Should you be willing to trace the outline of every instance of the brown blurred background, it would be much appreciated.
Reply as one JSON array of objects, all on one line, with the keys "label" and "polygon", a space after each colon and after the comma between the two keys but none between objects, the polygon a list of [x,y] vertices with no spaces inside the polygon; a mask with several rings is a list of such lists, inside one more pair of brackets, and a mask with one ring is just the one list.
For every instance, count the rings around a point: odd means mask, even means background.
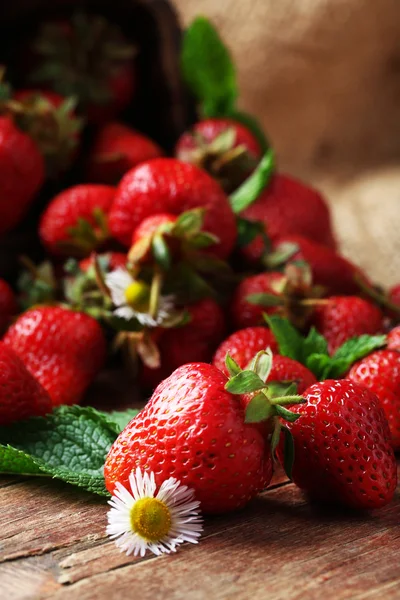
[{"label": "brown blurred background", "polygon": [[364,267],[377,282],[388,285],[400,281],[400,0],[202,0],[174,0],[184,25],[197,15],[202,13],[212,19],[229,45],[238,67],[242,106],[259,117],[276,149],[280,168],[311,182],[326,193],[333,209],[337,233],[344,253]]}]

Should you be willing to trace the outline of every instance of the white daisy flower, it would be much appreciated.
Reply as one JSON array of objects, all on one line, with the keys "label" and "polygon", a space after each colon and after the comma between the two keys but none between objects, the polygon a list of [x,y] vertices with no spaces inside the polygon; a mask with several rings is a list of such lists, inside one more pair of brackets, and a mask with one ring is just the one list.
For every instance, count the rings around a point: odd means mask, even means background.
[{"label": "white daisy flower", "polygon": [[159,555],[176,551],[178,545],[184,542],[197,543],[203,529],[201,517],[198,510],[201,502],[194,500],[194,492],[174,478],[170,478],[163,483],[155,496],[156,487],[154,473],[141,472],[139,467],[129,477],[131,492],[118,482],[112,498],[109,502],[111,508],[108,513],[108,525],[106,531],[120,549],[128,555],[144,556],[147,550]]},{"label": "white daisy flower", "polygon": [[120,267],[106,275],[105,282],[111,294],[112,301],[116,308],[113,313],[119,317],[129,320],[135,318],[143,326],[155,327],[160,325],[169,318],[174,306],[174,296],[160,296],[158,310],[155,316],[149,314],[149,309],[150,287],[145,283],[134,279],[130,273],[124,268]]}]

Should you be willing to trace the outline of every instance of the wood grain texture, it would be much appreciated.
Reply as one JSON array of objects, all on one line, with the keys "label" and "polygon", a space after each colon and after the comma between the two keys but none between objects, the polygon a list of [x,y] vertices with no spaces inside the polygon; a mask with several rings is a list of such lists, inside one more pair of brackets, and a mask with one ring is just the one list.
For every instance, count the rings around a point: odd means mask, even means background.
[{"label": "wood grain texture", "polygon": [[278,473],[272,487],[244,510],[235,514],[207,519],[204,534],[199,546],[186,546],[176,555],[133,559],[121,554],[104,534],[106,507],[104,501],[54,481],[33,479],[28,480],[4,478],[0,481],[0,596],[10,600],[100,600],[139,597],[143,600],[152,599],[161,593],[169,600],[202,600],[206,598],[248,600],[320,599],[333,600],[382,598],[391,600],[399,597],[400,575],[398,568],[400,557],[400,498],[398,493],[392,504],[381,511],[365,514],[318,507],[309,503],[295,486],[288,483],[282,473]]}]

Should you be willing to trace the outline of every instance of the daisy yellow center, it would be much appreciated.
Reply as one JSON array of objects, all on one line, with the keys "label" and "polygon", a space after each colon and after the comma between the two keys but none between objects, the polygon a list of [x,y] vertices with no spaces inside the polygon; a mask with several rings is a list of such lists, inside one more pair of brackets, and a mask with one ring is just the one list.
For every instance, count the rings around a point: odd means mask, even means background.
[{"label": "daisy yellow center", "polygon": [[130,519],[132,530],[137,534],[148,541],[155,542],[160,540],[166,536],[169,532],[171,527],[171,514],[169,508],[162,502],[155,498],[142,498],[135,503],[131,510]]},{"label": "daisy yellow center", "polygon": [[125,291],[125,298],[128,305],[139,312],[145,312],[148,310],[148,306],[150,294],[150,289],[148,285],[142,282],[135,281],[128,286]]}]

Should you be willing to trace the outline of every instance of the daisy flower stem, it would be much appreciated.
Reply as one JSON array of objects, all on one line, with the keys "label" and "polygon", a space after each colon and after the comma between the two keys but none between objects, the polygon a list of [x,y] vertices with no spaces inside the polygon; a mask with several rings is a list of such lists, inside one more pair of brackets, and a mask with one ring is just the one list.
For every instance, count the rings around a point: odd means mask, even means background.
[{"label": "daisy flower stem", "polygon": [[160,270],[156,270],[152,280],[150,292],[149,313],[152,318],[155,318],[158,313],[159,308],[159,304],[161,292],[162,282],[163,284],[163,278],[162,274]]}]

